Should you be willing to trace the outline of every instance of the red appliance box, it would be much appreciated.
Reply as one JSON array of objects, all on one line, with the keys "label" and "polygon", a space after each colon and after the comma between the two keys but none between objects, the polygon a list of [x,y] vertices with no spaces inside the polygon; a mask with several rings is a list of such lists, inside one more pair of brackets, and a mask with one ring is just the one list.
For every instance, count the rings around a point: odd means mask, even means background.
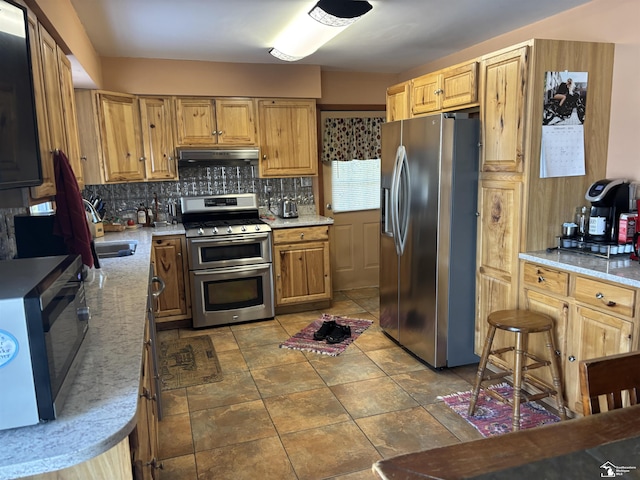
[{"label": "red appliance box", "polygon": [[638,217],[638,213],[624,213],[620,215],[619,219],[618,240],[618,244],[623,244],[632,243],[634,235],[636,231],[636,226]]}]

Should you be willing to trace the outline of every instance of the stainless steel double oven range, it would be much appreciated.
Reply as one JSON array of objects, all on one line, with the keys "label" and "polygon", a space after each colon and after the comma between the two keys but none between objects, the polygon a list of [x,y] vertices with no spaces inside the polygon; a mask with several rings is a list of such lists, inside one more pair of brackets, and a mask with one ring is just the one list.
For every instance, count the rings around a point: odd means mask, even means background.
[{"label": "stainless steel double oven range", "polygon": [[181,198],[182,222],[186,231],[190,283],[192,298],[193,326],[197,328],[235,323],[252,320],[272,318],[274,314],[272,261],[272,235],[270,226],[259,219],[256,194],[230,194]]}]

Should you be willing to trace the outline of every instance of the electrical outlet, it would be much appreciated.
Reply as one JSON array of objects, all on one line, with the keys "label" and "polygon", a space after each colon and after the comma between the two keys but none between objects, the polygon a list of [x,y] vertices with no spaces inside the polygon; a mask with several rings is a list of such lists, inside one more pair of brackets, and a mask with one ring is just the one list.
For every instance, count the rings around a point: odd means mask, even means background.
[{"label": "electrical outlet", "polygon": [[312,178],[310,177],[301,177],[300,179],[300,183],[302,187],[311,187],[312,185]]},{"label": "electrical outlet", "polygon": [[267,195],[268,194],[272,192],[272,186],[270,185],[265,185],[264,187],[264,191]]}]

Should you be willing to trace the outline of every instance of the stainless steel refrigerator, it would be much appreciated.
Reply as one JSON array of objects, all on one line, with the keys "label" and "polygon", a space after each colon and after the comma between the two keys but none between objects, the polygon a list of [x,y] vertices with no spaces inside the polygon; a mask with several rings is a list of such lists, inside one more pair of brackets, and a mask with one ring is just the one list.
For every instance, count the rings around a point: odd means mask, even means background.
[{"label": "stainless steel refrigerator", "polygon": [[382,124],[380,280],[380,324],[384,331],[409,351],[435,368],[463,365],[478,362],[478,357],[474,353],[475,280],[479,123],[465,114],[440,114]]}]

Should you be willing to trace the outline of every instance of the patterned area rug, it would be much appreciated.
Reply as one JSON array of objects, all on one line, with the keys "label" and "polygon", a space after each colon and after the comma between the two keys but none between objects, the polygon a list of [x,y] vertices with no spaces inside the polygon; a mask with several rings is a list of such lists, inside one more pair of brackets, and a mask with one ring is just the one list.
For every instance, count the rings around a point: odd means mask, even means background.
[{"label": "patterned area rug", "polygon": [[158,354],[159,360],[159,370],[162,382],[162,389],[167,390],[196,385],[221,381],[222,375],[219,362],[210,336],[204,335],[164,341],[160,343]]},{"label": "patterned area rug", "polygon": [[[280,345],[280,348],[308,351],[325,355],[336,356],[340,354],[373,323],[371,320],[349,318],[340,316],[335,316],[327,314],[321,314],[323,315]],[[334,320],[340,325],[346,325],[350,326],[351,332],[351,336],[340,343],[334,344],[330,344],[325,341],[320,341],[314,340],[313,335],[322,325],[324,321],[329,321]]]},{"label": "patterned area rug", "polygon": [[[462,392],[440,397],[451,409],[473,426],[485,437],[512,432],[512,407],[501,402],[486,394],[481,390],[476,406],[475,414],[471,418],[467,414],[472,391]],[[549,412],[536,402],[522,403],[520,409],[521,414],[520,425],[521,430],[561,421],[559,417]],[[495,390],[500,394],[509,398],[512,396],[513,388],[505,383],[489,387]]]}]

